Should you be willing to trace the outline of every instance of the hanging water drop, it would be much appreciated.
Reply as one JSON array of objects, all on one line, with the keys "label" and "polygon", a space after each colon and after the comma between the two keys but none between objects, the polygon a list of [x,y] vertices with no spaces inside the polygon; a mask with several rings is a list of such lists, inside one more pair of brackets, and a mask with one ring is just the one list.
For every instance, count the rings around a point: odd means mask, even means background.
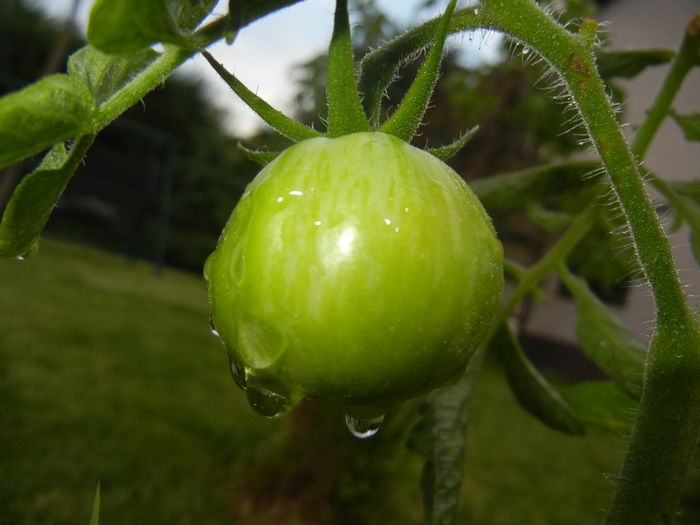
[{"label": "hanging water drop", "polygon": [[247,390],[247,379],[246,374],[245,367],[233,358],[229,359],[230,370],[233,378],[235,382],[238,387],[245,391]]},{"label": "hanging water drop", "polygon": [[209,321],[209,327],[211,332],[214,336],[219,337],[220,335],[215,326],[213,322],[213,320],[211,314],[209,314],[208,323]]},{"label": "hanging water drop", "polygon": [[249,404],[254,411],[264,416],[270,417],[274,417],[287,411],[291,406],[291,400],[287,397],[279,393],[263,388],[256,386],[248,385],[247,394]]},{"label": "hanging water drop", "polygon": [[16,256],[16,260],[24,261],[34,256],[38,252],[39,248],[39,241],[38,239],[34,241],[25,252],[21,254]]},{"label": "hanging water drop", "polygon": [[379,430],[383,421],[384,417],[383,415],[378,417],[369,419],[359,418],[354,418],[346,414],[345,418],[347,427],[354,436],[360,439],[365,439],[374,436]]}]

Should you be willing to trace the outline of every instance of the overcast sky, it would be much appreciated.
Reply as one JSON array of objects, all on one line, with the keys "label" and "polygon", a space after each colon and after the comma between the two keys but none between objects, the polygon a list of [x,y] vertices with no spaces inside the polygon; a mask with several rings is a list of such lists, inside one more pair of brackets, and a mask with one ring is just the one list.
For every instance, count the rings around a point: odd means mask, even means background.
[{"label": "overcast sky", "polygon": [[[325,50],[331,35],[335,0],[306,0],[298,4],[264,18],[241,31],[233,45],[228,46],[222,42],[211,47],[209,51],[244,83],[277,108],[290,111],[290,102],[295,90],[290,82],[293,66],[303,62]],[[199,57],[188,62],[182,69],[188,73],[205,79],[207,86],[216,105],[229,113],[227,121],[230,130],[239,135],[253,132],[261,123],[260,119],[241,102],[218,77],[205,60]],[[440,1],[438,9],[418,9],[423,0],[378,0],[378,6],[402,27],[426,20],[436,15],[448,3]],[[492,61],[497,60],[495,43],[498,39],[480,34],[472,38],[461,36],[450,39],[449,46],[456,46],[461,50],[465,61],[475,60]],[[62,19],[66,16],[71,0],[33,0],[56,19]],[[78,17],[79,26],[83,32],[93,0],[82,0]],[[226,12],[227,1],[220,0],[214,13],[222,14]],[[470,2],[461,1],[462,6]]]}]

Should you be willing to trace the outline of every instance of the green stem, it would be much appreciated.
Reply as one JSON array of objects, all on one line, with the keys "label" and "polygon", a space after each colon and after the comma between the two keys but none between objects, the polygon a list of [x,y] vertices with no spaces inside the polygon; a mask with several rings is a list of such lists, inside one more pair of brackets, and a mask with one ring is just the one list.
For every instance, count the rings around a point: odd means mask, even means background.
[{"label": "green stem", "polygon": [[597,204],[595,198],[577,217],[568,229],[538,262],[529,268],[520,276],[518,285],[501,310],[498,321],[493,325],[498,326],[510,316],[518,305],[530,291],[534,287],[551,271],[555,270],[590,229],[597,212]]},{"label": "green stem", "polygon": [[698,55],[700,48],[700,12],[688,23],[679,51],[676,55],[668,74],[648,113],[646,118],[636,135],[632,148],[633,153],[639,158],[644,156],[652,140],[663,120],[669,113],[672,103],[689,71],[698,64]]},{"label": "green stem", "polygon": [[328,136],[335,137],[361,131],[369,131],[370,127],[363,109],[357,88],[354,69],[354,62],[347,5],[347,0],[337,0],[335,13],[333,34],[329,49],[327,83],[328,120]]}]

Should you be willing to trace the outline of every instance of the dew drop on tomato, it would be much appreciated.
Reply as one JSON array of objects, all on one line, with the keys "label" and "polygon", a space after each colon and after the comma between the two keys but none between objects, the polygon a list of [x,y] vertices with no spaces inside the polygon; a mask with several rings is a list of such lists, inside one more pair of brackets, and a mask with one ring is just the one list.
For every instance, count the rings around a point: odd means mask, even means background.
[{"label": "dew drop on tomato", "polygon": [[371,419],[357,418],[346,415],[345,419],[347,427],[354,437],[361,439],[365,439],[374,436],[379,430],[383,421],[384,417],[383,415]]}]

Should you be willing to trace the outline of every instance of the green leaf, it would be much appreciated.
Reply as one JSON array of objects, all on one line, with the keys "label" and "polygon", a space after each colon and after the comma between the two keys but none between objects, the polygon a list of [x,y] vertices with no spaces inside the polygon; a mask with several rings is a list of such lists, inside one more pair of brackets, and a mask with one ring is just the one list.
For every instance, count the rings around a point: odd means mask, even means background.
[{"label": "green leaf", "polygon": [[531,202],[526,208],[527,217],[535,224],[545,230],[550,231],[557,231],[562,229],[569,225],[574,220],[571,214],[547,208],[539,202]]},{"label": "green leaf", "polygon": [[295,141],[299,141],[307,139],[321,136],[320,133],[292,119],[281,113],[251,91],[214,59],[208,51],[202,49],[202,54],[205,58],[219,75],[240,98],[264,120],[279,132]]},{"label": "green leaf", "polygon": [[504,370],[511,389],[519,403],[523,408],[545,424],[564,433],[575,434],[584,434],[584,428],[572,410],[562,398],[554,387],[541,375],[524,354],[517,340],[507,324],[503,322],[498,328],[490,344],[490,350],[495,352]]},{"label": "green leaf", "polygon": [[264,16],[278,10],[296,3],[302,0],[229,0],[229,9],[227,31],[235,31]]},{"label": "green leaf", "polygon": [[560,164],[547,165],[525,170],[498,175],[492,177],[470,181],[470,186],[487,209],[518,209],[525,208],[529,203],[541,201],[547,197],[560,194],[571,188],[578,188],[585,184],[593,184],[602,174],[599,163],[591,161],[580,161]]},{"label": "green leaf", "polygon": [[586,281],[574,275],[566,269],[561,269],[560,275],[575,299],[578,307],[578,315],[576,327],[576,334],[586,356],[598,365],[607,375],[611,377],[617,386],[637,400],[642,392],[644,363],[646,356],[646,348],[603,304],[590,289]]},{"label": "green leaf", "polygon": [[89,42],[96,47],[107,53],[114,54],[130,54],[159,42],[181,43],[185,42],[185,33],[180,30],[171,16],[168,0],[97,0],[93,6],[89,18],[87,30],[87,37]]},{"label": "green leaf", "polygon": [[87,45],[71,55],[68,62],[68,68],[69,76],[83,83],[94,98],[98,106],[102,104],[130,83],[137,74],[145,69],[161,55],[148,47],[128,57],[109,55],[91,45]]},{"label": "green leaf", "polygon": [[600,51],[596,54],[598,70],[600,74],[603,78],[608,79],[617,77],[622,78],[633,78],[648,67],[664,64],[669,62],[675,57],[675,52],[671,50],[659,49],[654,50],[605,51]]},{"label": "green leaf", "polygon": [[468,422],[468,406],[473,378],[482,358],[475,355],[466,371],[457,382],[432,392],[420,408],[422,416],[420,420],[408,436],[407,443],[408,448],[426,458],[423,468],[420,483],[423,499],[424,510],[427,523],[440,524],[454,523],[459,499],[459,491],[463,474],[463,463]]},{"label": "green leaf", "polygon": [[671,187],[676,193],[686,196],[692,199],[697,203],[700,204],[700,179],[696,179],[694,180],[682,181],[668,182],[667,185]]},{"label": "green leaf", "polygon": [[424,62],[421,66],[416,77],[398,108],[378,130],[398,137],[408,142],[413,138],[423,118],[438,77],[445,41],[450,28],[450,22],[455,8],[456,0],[451,0],[436,29],[433,44]]},{"label": "green leaf", "polygon": [[328,56],[327,91],[328,115],[328,133],[329,137],[335,137],[361,131],[369,131],[369,124],[365,116],[357,89],[347,4],[347,0],[336,0],[336,7],[334,19],[334,28]]},{"label": "green leaf", "polygon": [[176,26],[185,32],[191,32],[205,19],[216,5],[217,0],[168,0],[168,7],[170,15]]},{"label": "green leaf", "polygon": [[629,435],[635,419],[635,414],[638,404],[625,394],[611,381],[593,381],[575,384],[559,385],[558,390],[563,398],[573,410],[581,422],[588,427],[596,427],[612,431],[622,435]]},{"label": "green leaf", "polygon": [[696,113],[688,115],[680,115],[672,111],[671,115],[676,122],[681,128],[687,141],[700,141],[700,113]]},{"label": "green leaf", "polygon": [[98,482],[95,493],[91,515],[90,520],[90,525],[99,525],[100,503],[100,482]]},{"label": "green leaf", "polygon": [[15,190],[4,211],[0,225],[0,257],[21,257],[30,252],[37,241],[65,187],[94,139],[94,135],[79,137],[68,154],[62,143],[55,145],[34,171],[25,177]]},{"label": "green leaf", "polygon": [[0,168],[17,162],[28,156],[42,151],[57,143],[92,131],[92,116],[95,109],[93,99],[81,83],[63,74],[56,74],[44,78],[39,81],[20,90],[0,98]]},{"label": "green leaf", "polygon": [[439,148],[428,149],[427,152],[433,155],[444,162],[448,160],[458,153],[476,134],[480,127],[477,125],[464,133],[456,140],[452,143]]},{"label": "green leaf", "polygon": [[252,150],[247,148],[240,143],[239,142],[238,147],[244,154],[248,159],[261,165],[261,166],[265,166],[277,157],[281,152],[272,152],[256,150]]}]

